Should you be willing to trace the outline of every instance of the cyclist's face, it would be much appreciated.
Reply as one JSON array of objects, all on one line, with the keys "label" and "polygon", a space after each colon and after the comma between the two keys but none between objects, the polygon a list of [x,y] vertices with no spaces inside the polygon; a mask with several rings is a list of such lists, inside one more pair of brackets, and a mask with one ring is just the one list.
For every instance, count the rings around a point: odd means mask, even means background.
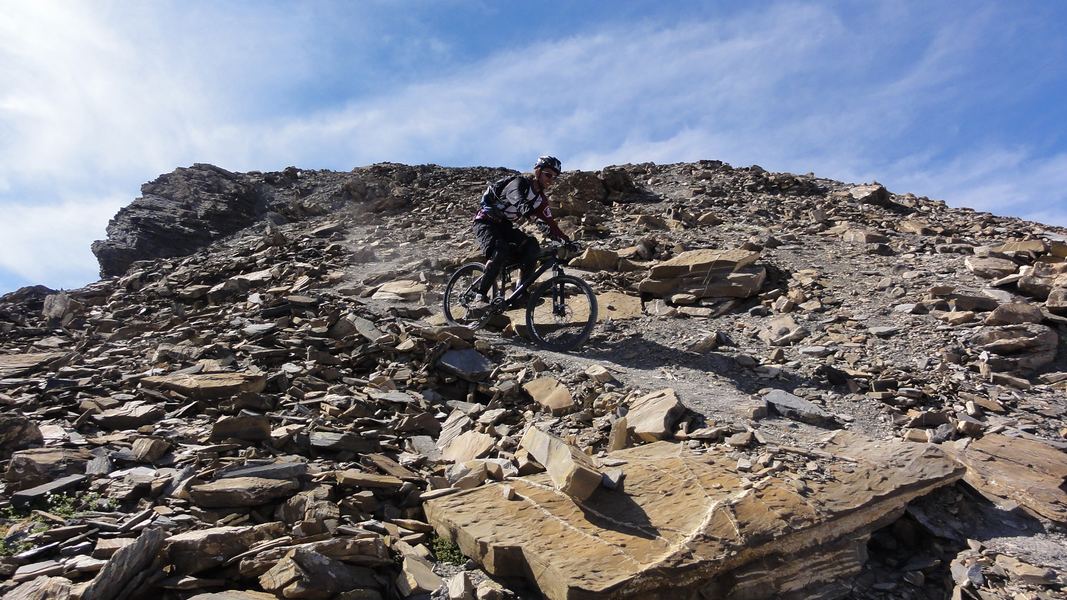
[{"label": "cyclist's face", "polygon": [[551,169],[537,169],[537,179],[542,188],[547,189],[553,184],[558,176],[558,173]]}]

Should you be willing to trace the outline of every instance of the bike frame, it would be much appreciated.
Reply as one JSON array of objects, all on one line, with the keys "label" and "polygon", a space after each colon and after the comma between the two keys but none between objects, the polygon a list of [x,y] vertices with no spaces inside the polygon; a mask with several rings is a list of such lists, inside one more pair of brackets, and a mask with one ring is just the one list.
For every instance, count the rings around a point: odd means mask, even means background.
[{"label": "bike frame", "polygon": [[[564,275],[563,264],[556,255],[557,249],[553,249],[551,254],[547,253],[544,256],[548,259],[543,259],[539,261],[541,263],[531,276],[525,280],[521,280],[517,287],[509,294],[504,297],[504,305],[510,304],[513,299],[525,291],[545,273],[551,269],[554,270],[554,275]],[[500,278],[500,284],[502,290],[506,289],[515,270],[519,268],[520,264],[512,264],[506,266],[502,271]]]}]

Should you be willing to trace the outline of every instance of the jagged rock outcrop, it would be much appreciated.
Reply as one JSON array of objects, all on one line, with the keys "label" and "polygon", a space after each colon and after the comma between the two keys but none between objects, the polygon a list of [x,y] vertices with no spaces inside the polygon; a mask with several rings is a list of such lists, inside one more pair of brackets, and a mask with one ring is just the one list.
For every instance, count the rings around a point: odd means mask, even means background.
[{"label": "jagged rock outcrop", "polygon": [[109,222],[107,229],[108,240],[93,242],[92,249],[100,264],[102,277],[121,275],[134,261],[187,255],[222,237],[246,227],[267,212],[271,198],[250,176],[233,173],[211,165],[197,164],[189,168],[179,169],[142,186],[140,197],[124,208]]}]

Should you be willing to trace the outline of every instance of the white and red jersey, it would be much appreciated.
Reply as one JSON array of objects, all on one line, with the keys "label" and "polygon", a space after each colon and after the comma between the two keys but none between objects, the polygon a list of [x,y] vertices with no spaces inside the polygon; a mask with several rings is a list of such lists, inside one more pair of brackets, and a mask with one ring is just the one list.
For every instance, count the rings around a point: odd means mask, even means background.
[{"label": "white and red jersey", "polygon": [[544,234],[556,239],[566,240],[567,238],[560,229],[552,214],[549,202],[542,191],[535,191],[532,181],[525,176],[515,176],[497,193],[492,183],[482,197],[480,209],[473,220],[478,221],[499,222],[505,220],[512,223],[528,218],[533,218]]}]

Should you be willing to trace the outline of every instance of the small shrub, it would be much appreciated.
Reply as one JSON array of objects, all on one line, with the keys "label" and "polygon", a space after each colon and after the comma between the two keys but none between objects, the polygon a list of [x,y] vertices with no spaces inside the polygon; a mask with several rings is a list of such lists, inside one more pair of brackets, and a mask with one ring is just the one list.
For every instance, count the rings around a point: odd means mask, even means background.
[{"label": "small shrub", "polygon": [[433,552],[438,561],[457,565],[462,564],[467,560],[465,556],[460,551],[459,547],[446,538],[440,537],[435,535],[432,539],[431,543]]}]

